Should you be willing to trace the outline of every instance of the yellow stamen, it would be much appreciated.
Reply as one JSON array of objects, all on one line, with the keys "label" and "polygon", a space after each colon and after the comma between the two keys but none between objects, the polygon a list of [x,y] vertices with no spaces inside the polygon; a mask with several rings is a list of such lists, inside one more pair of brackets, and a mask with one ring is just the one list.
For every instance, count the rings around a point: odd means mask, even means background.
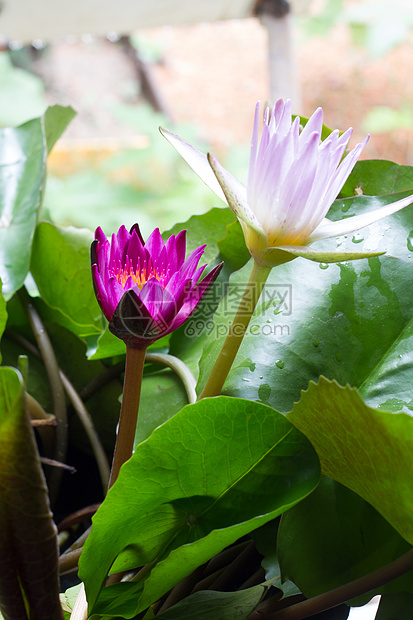
[{"label": "yellow stamen", "polygon": [[127,264],[123,266],[119,266],[118,271],[114,274],[119,283],[124,287],[126,283],[130,276],[136,285],[141,289],[148,280],[154,277],[159,281],[160,277],[156,272],[153,266],[149,267],[145,263],[142,269],[139,264],[134,270],[129,260],[127,258],[126,262]]}]

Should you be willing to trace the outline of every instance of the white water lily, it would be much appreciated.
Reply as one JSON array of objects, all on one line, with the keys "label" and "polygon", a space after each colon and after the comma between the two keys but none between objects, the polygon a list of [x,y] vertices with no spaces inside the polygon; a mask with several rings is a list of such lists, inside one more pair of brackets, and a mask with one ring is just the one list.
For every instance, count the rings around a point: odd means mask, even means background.
[{"label": "white water lily", "polygon": [[292,120],[291,101],[278,100],[271,112],[267,107],[265,112],[262,134],[259,141],[259,102],[256,107],[246,187],[225,169],[212,154],[206,155],[178,136],[167,130],[161,129],[162,133],[208,186],[227,203],[239,220],[243,229],[246,245],[257,263],[271,267],[301,257],[320,262],[333,262],[375,256],[384,252],[367,253],[353,252],[319,252],[307,247],[313,242],[324,239],[349,234],[394,213],[413,202],[413,195],[375,210],[338,221],[332,222],[325,217],[333,202],[343,186],[368,140],[368,136],[342,159],[352,133],[351,127],[341,135],[336,129],[323,141],[321,140],[323,113],[321,108],[317,109],[300,133],[299,116]]}]

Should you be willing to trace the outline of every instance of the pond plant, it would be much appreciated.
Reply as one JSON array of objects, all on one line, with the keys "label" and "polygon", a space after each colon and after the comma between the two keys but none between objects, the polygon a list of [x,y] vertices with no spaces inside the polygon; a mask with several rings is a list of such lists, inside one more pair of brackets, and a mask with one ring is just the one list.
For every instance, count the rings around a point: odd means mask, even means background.
[{"label": "pond plant", "polygon": [[[297,620],[311,617],[346,618],[351,607],[363,605],[374,595],[382,594],[376,620],[409,619],[413,603],[413,333],[412,328],[413,168],[386,161],[357,161],[368,138],[346,154],[352,131],[328,130],[320,108],[308,120],[291,115],[291,102],[280,101],[265,110],[260,138],[260,106],[256,107],[246,187],[210,154],[206,155],[169,130],[160,131],[225,204],[162,233],[156,228],[145,241],[137,224],[107,237],[100,227],[95,232],[56,225],[40,218],[48,153],[74,115],[70,108],[52,107],[42,116],[16,128],[0,130],[0,278],[0,324],[2,365],[0,371],[0,610],[4,620],[107,619]],[[59,576],[78,571],[79,584],[59,589]],[[61,532],[56,536],[51,507]]]}]

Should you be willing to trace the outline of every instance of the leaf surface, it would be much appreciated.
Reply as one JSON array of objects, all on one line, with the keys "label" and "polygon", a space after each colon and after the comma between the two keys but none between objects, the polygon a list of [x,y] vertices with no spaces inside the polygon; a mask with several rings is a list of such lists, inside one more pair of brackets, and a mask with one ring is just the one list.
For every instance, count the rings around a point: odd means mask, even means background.
[{"label": "leaf surface", "polygon": [[[1,367],[0,375],[0,545],[5,553],[1,553],[2,571],[0,598],[3,614],[12,618],[26,618],[19,585],[21,584],[33,620],[55,620],[63,617],[59,599],[58,576],[58,564],[56,530],[52,520],[45,481],[41,468],[33,434],[26,414],[23,396],[23,387],[20,375],[13,368]],[[19,607],[21,615],[15,615]]]},{"label": "leaf surface", "polygon": [[101,312],[94,293],[92,281],[90,261],[90,246],[94,236],[89,230],[70,227],[62,228],[47,222],[41,222],[38,226],[34,237],[31,264],[31,271],[43,299],[53,311],[51,318],[77,335],[83,337],[100,334],[102,330]]},{"label": "leaf surface", "polygon": [[316,450],[319,457],[323,473],[346,486],[362,497],[378,510],[387,521],[409,542],[413,545],[413,490],[411,484],[411,472],[413,468],[413,417],[403,413],[391,413],[371,408],[364,403],[357,390],[348,386],[344,388],[321,377],[318,384],[310,383],[308,390],[302,394],[301,399],[286,417],[309,438]]},{"label": "leaf surface", "polygon": [[[318,461],[309,442],[290,423],[284,416],[266,406],[241,400],[222,397],[215,399],[208,399],[186,407],[152,433],[148,439],[137,446],[133,457],[122,467],[119,478],[95,516],[93,529],[82,554],[81,577],[85,582],[89,604],[93,613],[121,615],[128,618],[145,609],[190,572],[237,539],[278,515],[306,496],[318,482]],[[155,563],[150,573],[142,583],[119,584],[102,590],[101,596],[96,603],[106,573],[111,569],[116,572],[149,563]]]}]

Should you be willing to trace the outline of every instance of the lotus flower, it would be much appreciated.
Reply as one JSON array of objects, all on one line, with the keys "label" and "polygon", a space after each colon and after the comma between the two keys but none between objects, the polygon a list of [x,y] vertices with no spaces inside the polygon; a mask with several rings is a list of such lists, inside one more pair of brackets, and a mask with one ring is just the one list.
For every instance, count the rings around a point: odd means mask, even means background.
[{"label": "lotus flower", "polygon": [[322,142],[321,138],[323,114],[321,107],[317,109],[300,133],[299,116],[292,121],[291,102],[278,100],[271,112],[267,107],[265,112],[262,135],[259,141],[259,102],[256,107],[246,187],[221,166],[213,154],[207,156],[178,136],[162,128],[161,133],[166,137],[207,185],[228,204],[241,223],[247,247],[257,263],[271,267],[288,261],[300,256],[320,262],[335,262],[376,255],[382,253],[319,252],[313,250],[307,246],[315,241],[347,234],[373,223],[413,202],[413,196],[406,198],[372,211],[339,221],[333,222],[325,218],[330,207],[351,172],[367,141],[368,137],[342,159],[352,133],[351,128],[341,135],[335,130]]},{"label": "lotus flower", "polygon": [[186,231],[182,231],[177,236],[171,235],[165,243],[156,228],[145,243],[136,223],[129,232],[123,225],[109,243],[101,228],[97,228],[91,250],[92,274],[96,295],[103,313],[109,322],[110,331],[125,342],[129,347],[140,349],[146,348],[156,340],[178,328],[192,313],[206,291],[218,275],[222,265],[215,267],[202,281],[197,283],[206,266],[198,267],[198,263],[206,246],[199,246],[185,261]]}]

